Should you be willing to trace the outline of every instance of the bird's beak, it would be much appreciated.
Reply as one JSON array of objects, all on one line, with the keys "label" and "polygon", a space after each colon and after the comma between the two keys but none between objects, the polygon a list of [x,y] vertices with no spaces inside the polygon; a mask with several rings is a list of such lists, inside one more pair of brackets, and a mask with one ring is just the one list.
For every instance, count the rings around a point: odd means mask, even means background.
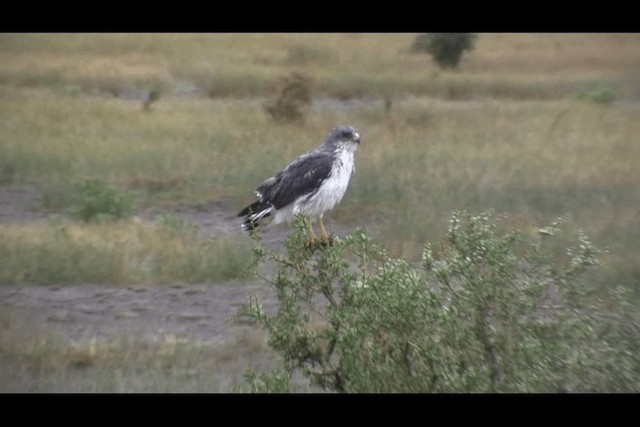
[{"label": "bird's beak", "polygon": [[355,139],[354,139],[357,144],[360,144],[360,134],[356,132],[354,135]]}]

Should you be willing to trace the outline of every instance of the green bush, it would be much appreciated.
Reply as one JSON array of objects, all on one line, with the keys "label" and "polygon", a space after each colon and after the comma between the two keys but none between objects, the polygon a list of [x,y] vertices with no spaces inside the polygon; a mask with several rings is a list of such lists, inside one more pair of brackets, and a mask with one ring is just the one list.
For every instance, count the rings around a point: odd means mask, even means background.
[{"label": "green bush", "polygon": [[587,87],[579,89],[574,95],[574,99],[587,101],[592,102],[597,104],[608,105],[616,100],[616,96],[614,91],[609,87],[605,85],[597,85],[595,86]]},{"label": "green bush", "polygon": [[120,219],[129,216],[133,209],[133,199],[129,194],[123,193],[101,181],[97,179],[87,179],[82,182],[75,185],[74,188],[69,211],[72,217],[87,222],[97,222]]},{"label": "green bush", "polygon": [[[525,392],[640,391],[640,354],[637,339],[640,327],[636,311],[621,288],[615,291],[615,310],[603,310],[600,301],[590,294],[581,279],[584,272],[597,265],[598,250],[580,233],[578,247],[570,250],[565,265],[553,265],[547,249],[558,225],[540,229],[538,237],[532,240],[515,231],[503,233],[487,213],[476,216],[455,212],[437,255],[429,244],[425,245],[419,266],[390,256],[361,230],[336,241],[331,247],[314,250],[305,248],[305,224],[300,220],[286,243],[286,253],[279,254],[258,246],[254,252],[259,261],[277,264],[276,275],[264,278],[274,289],[280,304],[276,313],[266,313],[255,296],[238,314],[256,320],[269,334],[269,345],[283,357],[284,369],[290,375],[299,370],[315,387],[338,392]],[[279,373],[262,377],[261,388],[256,387],[254,375],[252,389],[265,390],[265,379],[278,380],[279,388],[289,382]]]},{"label": "green bush", "polygon": [[413,52],[422,52],[430,54],[439,66],[443,68],[457,68],[464,52],[464,51],[473,49],[476,35],[471,33],[427,33],[418,35],[409,50]]}]

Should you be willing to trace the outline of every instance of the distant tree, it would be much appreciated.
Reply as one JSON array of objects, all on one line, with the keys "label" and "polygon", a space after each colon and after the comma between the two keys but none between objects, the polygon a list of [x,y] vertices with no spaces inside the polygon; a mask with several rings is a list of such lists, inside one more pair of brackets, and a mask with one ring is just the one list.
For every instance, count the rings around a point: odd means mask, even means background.
[{"label": "distant tree", "polygon": [[411,52],[422,52],[430,54],[441,68],[449,68],[453,69],[458,67],[464,51],[473,49],[476,34],[470,33],[425,33],[417,36],[410,49]]}]

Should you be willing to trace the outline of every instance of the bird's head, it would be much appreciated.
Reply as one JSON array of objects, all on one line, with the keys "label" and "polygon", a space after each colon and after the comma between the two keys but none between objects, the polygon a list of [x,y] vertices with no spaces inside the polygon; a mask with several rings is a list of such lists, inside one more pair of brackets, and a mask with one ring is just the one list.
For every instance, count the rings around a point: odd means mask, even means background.
[{"label": "bird's head", "polygon": [[360,142],[360,135],[358,131],[352,126],[344,125],[340,125],[333,128],[325,140],[325,144],[337,145],[346,146],[351,146],[355,149]]}]

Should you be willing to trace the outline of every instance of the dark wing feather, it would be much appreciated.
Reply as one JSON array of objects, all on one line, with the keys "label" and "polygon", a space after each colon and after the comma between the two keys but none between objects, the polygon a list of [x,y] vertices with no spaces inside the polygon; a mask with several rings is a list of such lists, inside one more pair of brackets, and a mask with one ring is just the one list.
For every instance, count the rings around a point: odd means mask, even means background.
[{"label": "dark wing feather", "polygon": [[273,180],[267,180],[256,189],[262,194],[262,200],[270,202],[277,209],[287,206],[301,196],[306,194],[310,195],[316,192],[321,183],[329,177],[333,163],[333,157],[330,152],[322,151],[317,151],[305,155],[299,158],[292,163],[285,169],[276,175]]}]

